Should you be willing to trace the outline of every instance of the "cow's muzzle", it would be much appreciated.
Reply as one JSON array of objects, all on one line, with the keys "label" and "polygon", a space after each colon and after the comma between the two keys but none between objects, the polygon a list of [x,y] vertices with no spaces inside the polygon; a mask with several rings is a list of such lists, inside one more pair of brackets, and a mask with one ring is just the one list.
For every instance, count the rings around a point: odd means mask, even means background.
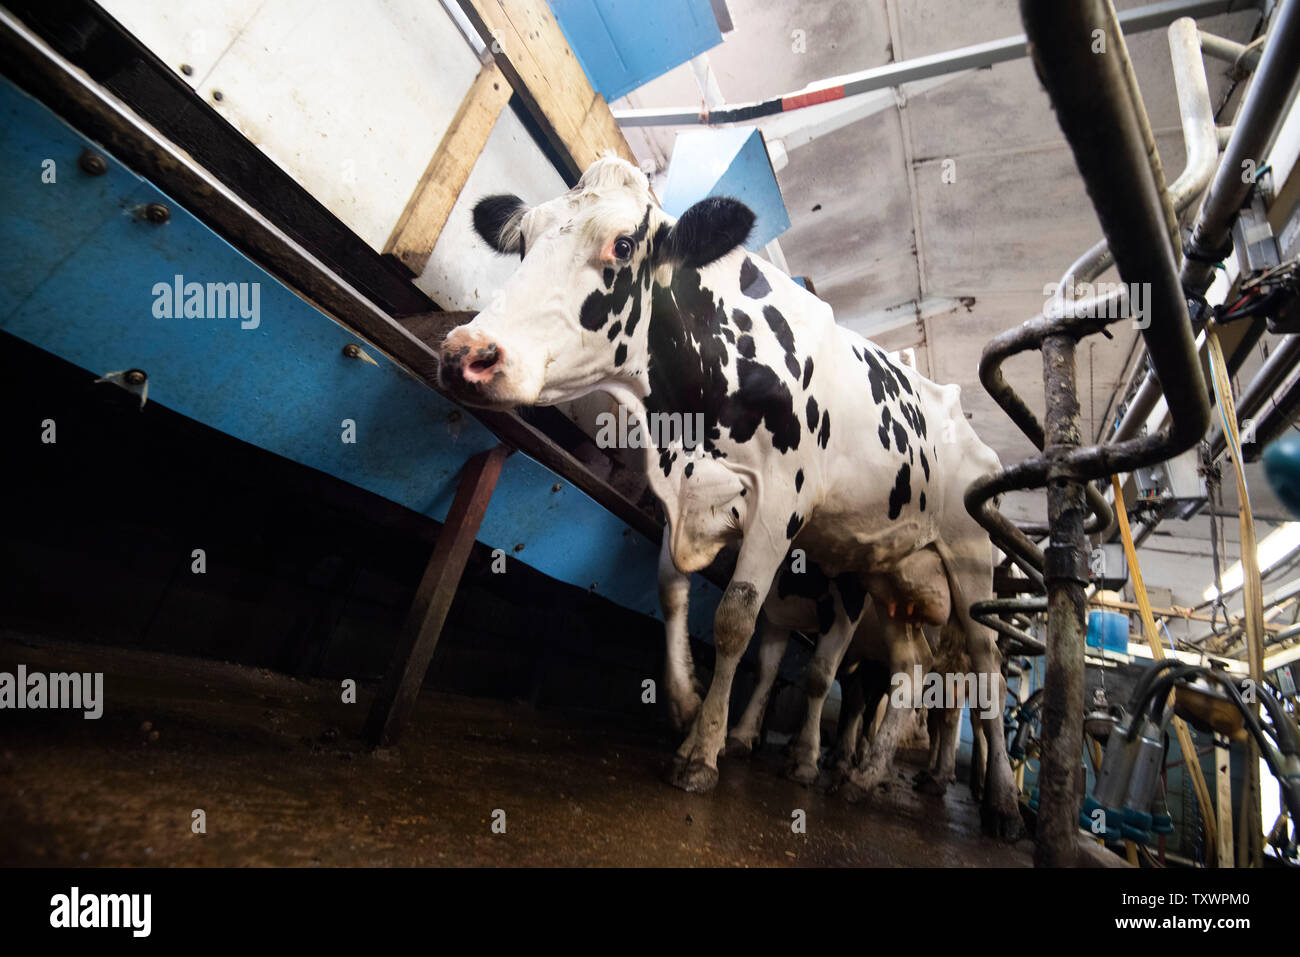
[{"label": "cow's muzzle", "polygon": [[439,382],[445,390],[471,404],[494,405],[501,403],[495,386],[505,371],[505,356],[500,346],[488,336],[466,328],[452,330],[444,342],[440,357]]}]

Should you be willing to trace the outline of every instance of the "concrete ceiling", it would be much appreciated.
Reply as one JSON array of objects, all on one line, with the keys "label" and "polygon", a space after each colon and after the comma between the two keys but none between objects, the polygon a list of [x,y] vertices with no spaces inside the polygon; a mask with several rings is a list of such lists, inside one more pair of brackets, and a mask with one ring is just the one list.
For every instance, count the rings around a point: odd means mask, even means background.
[{"label": "concrete ceiling", "polygon": [[[778,240],[793,275],[808,275],[840,320],[889,349],[916,347],[918,367],[937,381],[959,383],[972,424],[1007,464],[1033,454],[1032,446],[979,386],[978,358],[989,339],[1042,311],[1045,285],[1056,282],[1068,265],[1102,233],[1046,94],[1026,58],[947,77],[920,92],[904,90],[879,111],[788,151],[788,162],[777,174],[793,226]],[[1022,33],[1016,5],[1002,0],[727,0],[735,30],[706,55],[727,103],[764,100],[839,75]],[[1184,147],[1165,29],[1129,36],[1128,43],[1169,181],[1184,166]],[[1112,340],[1091,336],[1079,348],[1080,398],[1086,434],[1100,434],[1115,391],[1125,381],[1137,332],[1121,322]],[[683,65],[612,104],[613,109],[694,106],[702,101],[691,66]],[[678,127],[626,128],[629,143],[645,165],[666,170]],[[1028,353],[1007,363],[1007,376],[1041,415],[1042,399],[1039,353]],[[1202,28],[1243,43],[1259,28],[1259,12],[1248,10],[1199,21]],[[1224,63],[1208,60],[1207,69],[1213,103],[1231,118],[1241,93]],[[1040,491],[1009,496],[1003,510],[1014,519],[1042,516],[1044,507]],[[770,139],[790,115],[757,121]],[[1117,0],[1119,11],[1149,4],[1152,0]],[[806,52],[794,52],[796,31],[802,31]],[[902,316],[887,320],[881,312],[893,306]],[[914,303],[939,304],[919,314]]]}]

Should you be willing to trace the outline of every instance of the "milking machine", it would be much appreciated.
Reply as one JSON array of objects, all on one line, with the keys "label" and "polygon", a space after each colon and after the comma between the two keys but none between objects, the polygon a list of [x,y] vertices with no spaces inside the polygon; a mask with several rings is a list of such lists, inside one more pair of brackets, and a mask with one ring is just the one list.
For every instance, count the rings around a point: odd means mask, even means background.
[{"label": "milking machine", "polygon": [[[1281,842],[1285,857],[1296,857],[1296,828],[1300,818],[1300,729],[1267,687],[1257,687],[1248,680],[1237,681],[1221,670],[1165,659],[1148,668],[1135,688],[1126,708],[1117,708],[1097,778],[1079,813],[1079,826],[1109,842],[1123,840],[1145,845],[1173,829],[1159,786],[1167,748],[1167,728],[1175,713],[1199,730],[1241,740],[1251,735],[1279,785],[1294,832]],[[1255,715],[1248,699],[1260,702],[1269,718],[1266,724]],[[1105,723],[1098,713],[1094,730],[1102,730]],[[1197,760],[1195,754],[1183,756],[1185,761]]]}]

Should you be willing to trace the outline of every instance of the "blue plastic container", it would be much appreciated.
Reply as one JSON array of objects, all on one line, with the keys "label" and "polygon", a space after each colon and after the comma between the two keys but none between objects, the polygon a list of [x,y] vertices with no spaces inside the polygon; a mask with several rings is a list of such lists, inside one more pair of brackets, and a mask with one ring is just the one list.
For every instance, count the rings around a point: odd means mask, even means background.
[{"label": "blue plastic container", "polygon": [[1094,610],[1089,613],[1086,646],[1121,653],[1128,653],[1129,619],[1127,615],[1119,612],[1103,610]]}]

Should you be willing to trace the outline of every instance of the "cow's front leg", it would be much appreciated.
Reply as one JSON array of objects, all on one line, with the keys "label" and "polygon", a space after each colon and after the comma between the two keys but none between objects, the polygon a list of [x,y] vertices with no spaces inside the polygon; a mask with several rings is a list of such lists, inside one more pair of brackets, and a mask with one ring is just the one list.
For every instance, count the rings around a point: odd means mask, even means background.
[{"label": "cow's front leg", "polygon": [[804,723],[787,771],[787,776],[800,784],[809,785],[817,780],[820,755],[820,724],[825,701],[843,656],[852,638],[855,623],[840,611],[829,631],[819,638],[813,658],[808,667],[805,682],[807,698],[807,710]]},{"label": "cow's front leg", "polygon": [[688,621],[690,578],[675,567],[671,555],[669,526],[665,526],[658,565],[658,582],[660,603],[665,625],[666,649],[665,679],[670,719],[678,730],[684,732],[691,727],[699,711],[701,700],[689,644]]},{"label": "cow's front leg", "polygon": [[717,760],[725,741],[730,693],[738,664],[754,631],[759,610],[785,552],[784,548],[768,548],[766,542],[757,542],[747,537],[742,546],[735,572],[716,611],[714,622],[715,666],[711,684],[691,732],[677,753],[670,783],[687,791],[701,792],[712,790],[718,779]]},{"label": "cow's front leg", "polygon": [[790,633],[788,629],[775,625],[764,617],[760,630],[759,669],[755,689],[740,720],[726,737],[726,754],[743,756],[751,753],[756,745],[769,698],[788,644]]}]

